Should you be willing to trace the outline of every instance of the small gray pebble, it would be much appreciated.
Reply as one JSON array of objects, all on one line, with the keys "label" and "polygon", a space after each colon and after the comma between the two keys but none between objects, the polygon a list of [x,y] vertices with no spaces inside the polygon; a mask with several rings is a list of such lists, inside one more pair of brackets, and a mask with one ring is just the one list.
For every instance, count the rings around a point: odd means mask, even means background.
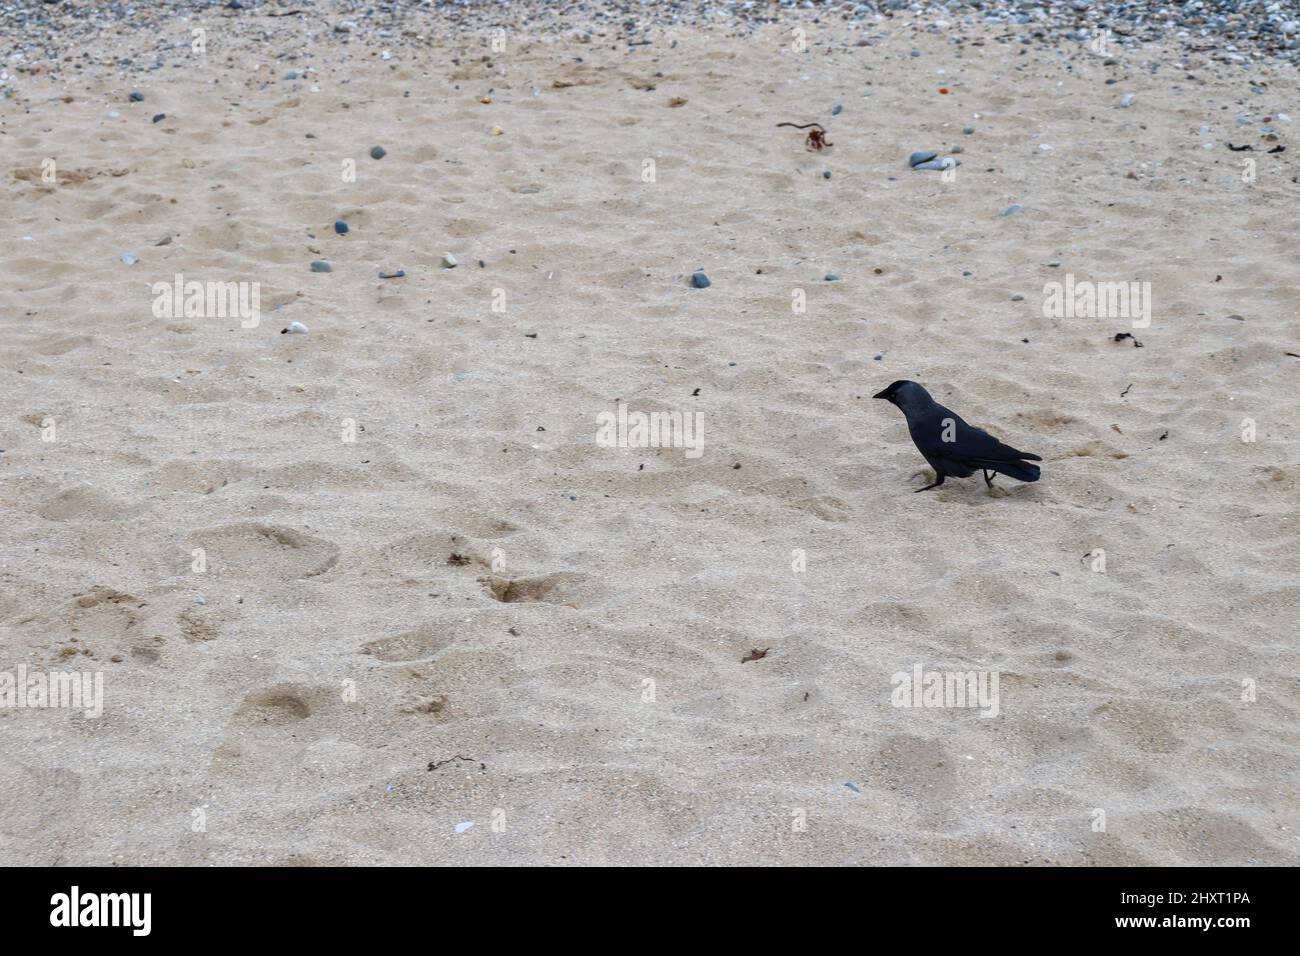
[{"label": "small gray pebble", "polygon": [[691,281],[694,288],[701,289],[709,287],[711,283],[709,279],[703,271],[696,271],[691,277]]},{"label": "small gray pebble", "polygon": [[938,152],[923,150],[913,152],[909,158],[909,165],[915,167],[919,164],[933,160],[938,156]]},{"label": "small gray pebble", "polygon": [[144,94],[138,91],[132,91],[129,95],[129,100],[132,102],[142,102],[144,99]]},{"label": "small gray pebble", "polygon": [[318,273],[327,273],[332,272],[331,264],[324,260],[313,260],[310,265],[310,271]]},{"label": "small gray pebble", "polygon": [[381,146],[373,146],[370,151],[370,155],[374,160],[382,159],[386,154],[386,150]]},{"label": "small gray pebble", "polygon": [[1012,204],[1005,209],[1000,215],[1003,217],[1007,217],[1021,213],[1024,211],[1024,207],[1019,204]]}]

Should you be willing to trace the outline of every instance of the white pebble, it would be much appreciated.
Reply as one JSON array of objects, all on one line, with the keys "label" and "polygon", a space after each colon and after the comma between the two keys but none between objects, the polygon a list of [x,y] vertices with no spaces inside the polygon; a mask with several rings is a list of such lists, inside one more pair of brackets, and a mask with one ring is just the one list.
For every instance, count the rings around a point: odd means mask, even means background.
[{"label": "white pebble", "polygon": [[308,334],[308,328],[302,323],[298,321],[292,321],[282,332],[282,334]]}]

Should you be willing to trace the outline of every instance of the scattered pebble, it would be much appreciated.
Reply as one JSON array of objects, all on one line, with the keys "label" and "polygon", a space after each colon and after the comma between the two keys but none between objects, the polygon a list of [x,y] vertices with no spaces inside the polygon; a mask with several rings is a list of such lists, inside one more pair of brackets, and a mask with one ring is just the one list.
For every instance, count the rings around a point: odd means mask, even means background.
[{"label": "scattered pebble", "polygon": [[832,174],[830,170],[825,170],[822,175],[824,179],[828,179],[828,180],[832,178]]},{"label": "scattered pebble", "polygon": [[285,328],[281,330],[281,334],[308,334],[308,328],[302,323],[298,321],[293,321]]},{"label": "scattered pebble", "polygon": [[132,91],[129,95],[129,100],[132,102],[142,102],[144,99],[144,94],[138,91]]},{"label": "scattered pebble", "polygon": [[381,146],[375,146],[371,148],[370,153],[371,158],[378,160],[383,158],[386,154],[386,150]]},{"label": "scattered pebble", "polygon": [[336,220],[334,224],[334,229],[337,234],[342,235],[349,233],[349,227],[345,220]]},{"label": "scattered pebble", "polygon": [[920,164],[934,160],[939,154],[935,151],[914,151],[909,158],[909,165],[914,168]]},{"label": "scattered pebble", "polygon": [[1023,301],[1025,297],[1020,294],[1015,294],[1011,297],[1011,301],[1016,302]]},{"label": "scattered pebble", "polygon": [[121,261],[128,266],[133,265],[140,261],[138,257],[129,253],[122,253],[120,256]]},{"label": "scattered pebble", "polygon": [[152,116],[152,121],[155,125],[160,122],[167,117],[165,113],[160,113]]},{"label": "scattered pebble", "polygon": [[450,252],[444,253],[441,259],[441,264],[444,269],[453,269],[458,265],[458,261]]},{"label": "scattered pebble", "polygon": [[838,274],[831,272],[827,272],[824,277],[824,281],[829,282],[835,282],[840,281],[840,277]]},{"label": "scattered pebble", "polygon": [[327,273],[332,272],[332,268],[329,262],[325,260],[313,260],[310,265],[310,271],[318,273]]},{"label": "scattered pebble", "polygon": [[695,272],[691,277],[692,286],[699,289],[708,288],[712,283],[704,272],[701,270]]},{"label": "scattered pebble", "polygon": [[1012,204],[1005,209],[1000,215],[1002,217],[1007,217],[1019,214],[1024,211],[1024,207],[1019,204]]},{"label": "scattered pebble", "polygon": [[1135,94],[1130,93],[1124,95],[1121,99],[1119,104],[1121,108],[1127,108],[1131,106],[1135,100]]},{"label": "scattered pebble", "polygon": [[389,279],[405,277],[406,273],[400,269],[393,272],[385,272],[381,271],[377,274],[380,279]]}]

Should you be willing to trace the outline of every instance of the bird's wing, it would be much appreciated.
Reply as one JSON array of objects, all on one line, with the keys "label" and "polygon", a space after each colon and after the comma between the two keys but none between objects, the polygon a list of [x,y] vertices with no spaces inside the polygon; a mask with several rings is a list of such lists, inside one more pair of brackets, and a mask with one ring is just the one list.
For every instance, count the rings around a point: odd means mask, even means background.
[{"label": "bird's wing", "polygon": [[1038,456],[1019,451],[1003,443],[982,429],[970,425],[953,412],[941,406],[937,406],[913,431],[912,437],[923,454],[939,458],[958,459],[971,463],[1042,459]]},{"label": "bird's wing", "polygon": [[1005,444],[982,429],[963,423],[957,427],[958,446],[961,450],[961,456],[971,461],[981,460],[986,461],[1008,461],[1024,459],[1041,460],[1038,456],[1025,453]]}]

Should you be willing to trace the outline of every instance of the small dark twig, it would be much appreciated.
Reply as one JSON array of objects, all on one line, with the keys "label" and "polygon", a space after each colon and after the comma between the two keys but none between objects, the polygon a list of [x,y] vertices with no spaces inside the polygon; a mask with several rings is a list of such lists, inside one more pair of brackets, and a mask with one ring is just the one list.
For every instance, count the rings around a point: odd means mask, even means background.
[{"label": "small dark twig", "polygon": [[826,131],[819,123],[812,123],[801,125],[788,122],[775,124],[779,127],[790,127],[801,130],[808,130],[806,145],[819,151],[824,147],[830,147],[834,144],[825,139]]}]

